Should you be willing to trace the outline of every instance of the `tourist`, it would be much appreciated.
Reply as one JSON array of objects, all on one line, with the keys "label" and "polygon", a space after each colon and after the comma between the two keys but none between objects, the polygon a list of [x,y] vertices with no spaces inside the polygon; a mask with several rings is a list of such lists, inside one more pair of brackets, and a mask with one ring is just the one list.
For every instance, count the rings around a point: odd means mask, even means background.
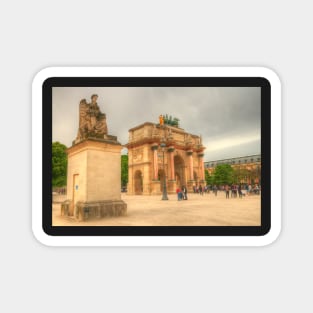
[{"label": "tourist", "polygon": [[217,195],[217,187],[215,184],[213,187],[213,191],[215,195],[216,197]]},{"label": "tourist", "polygon": [[250,195],[252,192],[252,187],[250,183],[248,186],[248,194]]},{"label": "tourist", "polygon": [[199,191],[200,195],[203,195],[203,188],[201,184],[199,186]]},{"label": "tourist", "polygon": [[177,197],[178,201],[182,200],[182,192],[180,188],[178,188],[176,189]]},{"label": "tourist", "polygon": [[241,184],[239,184],[238,189],[239,198],[242,198],[242,189]]},{"label": "tourist", "polygon": [[226,198],[229,198],[229,186],[227,185],[225,185]]},{"label": "tourist", "polygon": [[186,186],[183,186],[182,189],[183,198],[184,200],[188,200],[187,195],[187,190]]}]

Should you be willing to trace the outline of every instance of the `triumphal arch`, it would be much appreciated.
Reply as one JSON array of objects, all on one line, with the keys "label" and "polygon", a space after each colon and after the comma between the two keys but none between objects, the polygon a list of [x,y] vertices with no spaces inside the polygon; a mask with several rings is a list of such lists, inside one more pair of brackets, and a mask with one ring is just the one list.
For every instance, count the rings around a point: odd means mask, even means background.
[{"label": "triumphal arch", "polygon": [[159,123],[146,122],[129,130],[129,141],[127,145],[128,151],[128,194],[132,195],[137,194],[148,195],[161,194],[165,181],[168,194],[176,192],[177,187],[186,186],[189,192],[193,190],[194,185],[204,184],[204,164],[203,159],[205,146],[203,146],[201,137],[188,133],[183,129],[179,127],[177,123],[166,124],[161,116]]}]

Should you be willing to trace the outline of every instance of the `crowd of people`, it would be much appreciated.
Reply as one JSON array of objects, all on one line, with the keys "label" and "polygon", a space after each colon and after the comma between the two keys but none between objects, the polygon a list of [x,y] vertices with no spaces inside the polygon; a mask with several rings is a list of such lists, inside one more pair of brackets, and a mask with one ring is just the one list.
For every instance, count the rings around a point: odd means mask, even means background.
[{"label": "crowd of people", "polygon": [[228,197],[235,198],[237,197],[242,198],[243,196],[250,195],[259,195],[261,191],[261,186],[258,184],[235,184],[227,185],[229,184],[221,185],[208,185],[202,186],[201,184],[199,185],[194,185],[193,188],[193,192],[201,195],[212,192],[216,196],[219,191],[225,192],[226,198],[230,198]]},{"label": "crowd of people", "polygon": [[[261,186],[258,184],[250,185],[252,184],[235,184],[227,185],[229,184],[222,185],[216,186],[218,185],[203,185],[205,186],[199,185],[193,185],[193,192],[200,195],[209,194],[211,191],[216,197],[218,192],[225,192],[226,198],[237,198],[237,197],[241,198],[247,195],[260,195],[261,190]],[[185,185],[180,188],[178,187],[176,191],[178,201],[183,200],[187,200],[187,189]]]}]

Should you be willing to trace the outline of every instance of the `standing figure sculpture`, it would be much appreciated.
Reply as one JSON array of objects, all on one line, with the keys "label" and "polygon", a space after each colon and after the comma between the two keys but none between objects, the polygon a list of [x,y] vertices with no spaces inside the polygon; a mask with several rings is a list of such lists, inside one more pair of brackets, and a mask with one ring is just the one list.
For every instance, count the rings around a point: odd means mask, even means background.
[{"label": "standing figure sculpture", "polygon": [[100,109],[97,103],[98,95],[95,94],[91,96],[91,103],[87,103],[86,99],[81,99],[79,107],[79,128],[77,136],[76,141],[80,141],[89,137],[104,138],[104,135],[107,135],[108,132],[106,120],[106,115],[100,111]]},{"label": "standing figure sculpture", "polygon": [[159,117],[159,123],[162,127],[164,124],[164,117],[165,116],[161,115]]}]

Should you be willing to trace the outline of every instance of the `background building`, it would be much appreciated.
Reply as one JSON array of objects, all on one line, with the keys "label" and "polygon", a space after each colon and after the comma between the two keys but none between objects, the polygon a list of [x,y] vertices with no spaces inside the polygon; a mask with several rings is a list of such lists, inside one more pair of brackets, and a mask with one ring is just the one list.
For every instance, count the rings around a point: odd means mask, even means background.
[{"label": "background building", "polygon": [[256,155],[252,155],[234,158],[225,159],[212,161],[204,162],[205,169],[208,171],[209,175],[214,174],[214,170],[217,165],[223,164],[227,164],[231,165],[234,170],[234,176],[238,183],[246,183],[251,184],[255,183],[260,184],[261,182],[261,155],[260,154]]}]

